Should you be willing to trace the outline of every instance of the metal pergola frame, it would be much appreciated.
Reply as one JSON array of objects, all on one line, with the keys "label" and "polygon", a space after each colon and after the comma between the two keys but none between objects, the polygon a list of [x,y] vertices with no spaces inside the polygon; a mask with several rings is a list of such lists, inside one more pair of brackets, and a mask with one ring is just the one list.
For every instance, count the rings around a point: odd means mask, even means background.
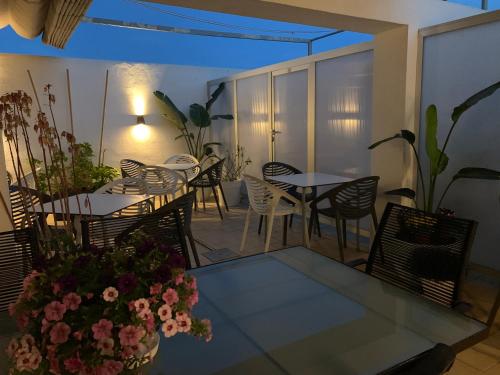
[{"label": "metal pergola frame", "polygon": [[317,37],[308,39],[308,38],[289,37],[253,34],[229,32],[216,31],[200,29],[176,27],[163,25],[157,25],[103,18],[95,17],[85,17],[81,18],[81,22],[85,23],[122,28],[140,30],[164,32],[182,34],[212,37],[255,40],[274,42],[279,42],[303,44],[307,46],[307,54],[310,55],[313,53],[313,42],[338,34],[345,32],[343,30],[333,30]]}]

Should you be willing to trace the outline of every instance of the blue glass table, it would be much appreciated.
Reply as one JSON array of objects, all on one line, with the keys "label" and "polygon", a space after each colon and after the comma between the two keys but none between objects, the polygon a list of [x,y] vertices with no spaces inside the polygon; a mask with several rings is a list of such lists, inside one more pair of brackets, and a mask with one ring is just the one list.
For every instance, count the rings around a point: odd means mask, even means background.
[{"label": "blue glass table", "polygon": [[150,367],[149,374],[334,374],[338,375],[375,374],[426,351],[439,342],[454,346],[457,350],[461,350],[485,338],[487,331],[486,325],[452,310],[405,291],[301,247],[295,247],[203,267],[190,272],[197,277],[200,290],[200,301],[195,310],[196,316],[210,318],[213,324],[214,338],[209,344],[186,335],[161,340],[159,353]]}]

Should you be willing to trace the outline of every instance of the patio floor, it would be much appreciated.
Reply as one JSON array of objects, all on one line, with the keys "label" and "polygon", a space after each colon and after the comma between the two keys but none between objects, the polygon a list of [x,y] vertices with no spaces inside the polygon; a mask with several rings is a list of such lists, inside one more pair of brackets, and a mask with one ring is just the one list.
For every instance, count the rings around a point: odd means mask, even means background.
[{"label": "patio floor", "polygon": [[[207,202],[207,208],[205,212],[200,208],[193,215],[192,231],[195,238],[201,264],[206,265],[217,261],[255,254],[263,251],[265,238],[264,232],[259,236],[257,232],[259,218],[257,214],[253,214],[248,233],[247,242],[244,252],[240,255],[239,250],[243,229],[246,211],[246,206],[242,205],[238,207],[231,208],[229,212],[224,212],[224,221],[220,220],[215,204]],[[459,353],[452,369],[449,375],[500,375],[500,313],[498,315],[489,338],[469,349]],[[472,304],[473,308],[468,314],[478,319],[485,320],[493,302],[496,290],[492,284],[483,277],[471,271],[468,276],[464,290],[462,300]],[[311,248],[324,255],[335,259],[339,259],[337,240],[334,234],[335,229],[322,224],[322,239],[314,234],[311,239]],[[361,241],[360,251],[355,249],[355,238],[349,235],[348,248],[344,250],[346,261],[368,256],[368,245],[366,241]],[[288,233],[288,239],[287,246],[293,246],[302,245],[302,237],[300,217],[296,217]],[[271,250],[283,248],[282,239],[282,224],[279,219],[275,219],[271,244]]]}]

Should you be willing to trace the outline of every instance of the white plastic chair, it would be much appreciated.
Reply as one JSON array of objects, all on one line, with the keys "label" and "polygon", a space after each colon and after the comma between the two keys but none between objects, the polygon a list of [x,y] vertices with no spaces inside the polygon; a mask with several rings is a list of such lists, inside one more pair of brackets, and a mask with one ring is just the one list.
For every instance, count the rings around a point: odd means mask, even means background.
[{"label": "white plastic chair", "polygon": [[175,195],[177,191],[183,188],[183,184],[178,173],[172,170],[163,167],[150,165],[147,165],[140,168],[140,178],[147,183],[148,194],[160,197],[160,205],[162,204],[161,199],[163,196],[167,202],[170,194],[171,199],[175,199]]},{"label": "white plastic chair", "polygon": [[[140,195],[148,194],[148,188],[147,184],[144,180],[130,177],[119,179],[110,182],[95,191],[95,193],[102,194],[117,194]],[[124,208],[111,216],[129,216],[140,215],[148,213],[151,211],[151,202],[148,200]]]},{"label": "white plastic chair", "polygon": [[[240,250],[241,254],[243,252],[247,236],[251,213],[253,211],[262,216],[267,216],[267,229],[265,247],[265,253],[269,250],[272,231],[274,218],[276,216],[285,217],[299,211],[301,206],[301,202],[286,192],[271,184],[253,176],[247,175],[242,175],[247,188],[249,200],[249,207],[247,213]],[[284,228],[287,227],[285,222]]]},{"label": "white plastic chair", "polygon": [[190,181],[194,178],[200,173],[201,169],[199,165],[199,161],[193,155],[187,154],[178,154],[170,157],[165,161],[165,164],[194,164],[194,167],[187,170],[183,171],[186,179],[186,183]]}]

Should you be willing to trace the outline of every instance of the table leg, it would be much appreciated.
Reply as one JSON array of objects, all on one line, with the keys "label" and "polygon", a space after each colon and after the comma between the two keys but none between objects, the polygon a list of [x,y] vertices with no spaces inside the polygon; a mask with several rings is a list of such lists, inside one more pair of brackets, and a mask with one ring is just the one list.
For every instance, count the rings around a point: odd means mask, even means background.
[{"label": "table leg", "polygon": [[305,246],[305,247],[309,248],[310,244],[308,232],[307,214],[306,199],[305,201],[306,195],[306,188],[305,186],[302,190],[302,211],[303,231],[303,242]]}]

